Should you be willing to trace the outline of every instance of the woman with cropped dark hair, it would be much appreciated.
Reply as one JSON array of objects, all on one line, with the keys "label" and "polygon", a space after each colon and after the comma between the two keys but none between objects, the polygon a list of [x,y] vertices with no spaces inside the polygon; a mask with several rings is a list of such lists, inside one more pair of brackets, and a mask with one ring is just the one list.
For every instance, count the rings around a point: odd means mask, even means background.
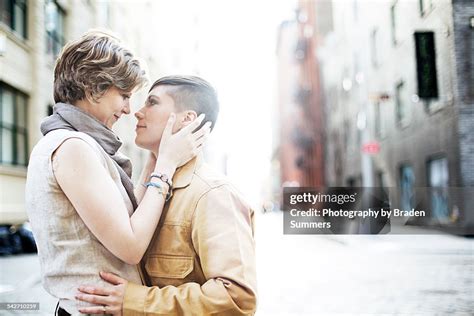
[{"label": "woman with cropped dark hair", "polygon": [[[176,169],[194,157],[194,153],[200,148],[209,129],[207,125],[193,133],[203,120],[202,116],[180,132],[173,134],[172,129],[175,117],[171,115],[163,135],[163,140],[150,157],[144,174],[154,171],[153,177],[145,180],[146,187],[136,198],[131,180],[131,161],[118,151],[122,143],[110,128],[123,116],[130,113],[129,100],[132,94],[146,83],[145,73],[137,59],[113,35],[100,31],[89,31],[79,39],[67,44],[58,58],[54,73],[54,114],[42,121],[41,130],[44,136],[33,149],[29,162],[26,189],[27,209],[37,244],[42,273],[43,285],[48,292],[59,299],[57,311],[59,315],[79,314],[74,297],[80,284],[103,284],[98,272],[107,270],[139,283],[141,279],[136,265],[142,257],[151,239],[160,218],[165,200],[169,197],[171,183],[166,179],[171,179]],[[103,314],[113,313],[104,306]]]}]

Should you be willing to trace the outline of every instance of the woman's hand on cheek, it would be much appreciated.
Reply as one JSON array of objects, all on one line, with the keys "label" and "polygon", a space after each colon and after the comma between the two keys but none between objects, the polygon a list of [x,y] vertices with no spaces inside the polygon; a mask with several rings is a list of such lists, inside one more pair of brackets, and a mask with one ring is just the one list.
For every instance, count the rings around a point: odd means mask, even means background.
[{"label": "woman's hand on cheek", "polygon": [[173,112],[168,121],[162,136],[159,148],[159,152],[158,159],[174,166],[177,168],[183,165],[196,156],[199,152],[207,137],[210,132],[211,123],[207,122],[201,129],[193,133],[194,130],[201,124],[204,119],[205,115],[201,114],[200,116],[176,133],[172,135],[172,130],[176,116]]}]

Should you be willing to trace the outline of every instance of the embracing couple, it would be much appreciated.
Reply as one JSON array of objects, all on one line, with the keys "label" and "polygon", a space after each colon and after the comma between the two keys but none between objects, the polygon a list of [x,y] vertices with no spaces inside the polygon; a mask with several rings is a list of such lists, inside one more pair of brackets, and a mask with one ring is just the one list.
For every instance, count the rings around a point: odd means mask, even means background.
[{"label": "embracing couple", "polygon": [[161,78],[152,84],[143,106],[136,114],[136,144],[150,153],[135,189],[131,181],[131,161],[119,152],[121,142],[110,128],[124,115],[130,114],[129,97],[146,83],[145,74],[136,58],[112,35],[97,31],[90,31],[77,40],[66,44],[56,63],[54,74],[54,113],[41,123],[43,136],[31,153],[26,186],[27,210],[37,244],[44,289],[59,299],[56,315],[105,314],[122,315],[253,315],[256,308],[256,283],[253,211],[224,176],[213,170],[204,162],[201,148],[217,117],[219,106],[215,90],[203,79],[192,76],[170,76]]}]

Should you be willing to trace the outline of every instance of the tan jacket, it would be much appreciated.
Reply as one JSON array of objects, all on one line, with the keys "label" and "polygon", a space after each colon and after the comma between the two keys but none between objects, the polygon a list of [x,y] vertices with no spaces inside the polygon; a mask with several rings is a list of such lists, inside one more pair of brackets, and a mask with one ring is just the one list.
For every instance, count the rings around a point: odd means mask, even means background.
[{"label": "tan jacket", "polygon": [[144,278],[150,287],[129,283],[126,290],[123,308],[124,315],[251,315],[255,313],[256,305],[256,277],[254,235],[254,213],[231,185],[220,175],[203,163],[203,158],[199,156],[178,170],[173,178],[174,196],[164,209],[162,217],[142,263]]}]

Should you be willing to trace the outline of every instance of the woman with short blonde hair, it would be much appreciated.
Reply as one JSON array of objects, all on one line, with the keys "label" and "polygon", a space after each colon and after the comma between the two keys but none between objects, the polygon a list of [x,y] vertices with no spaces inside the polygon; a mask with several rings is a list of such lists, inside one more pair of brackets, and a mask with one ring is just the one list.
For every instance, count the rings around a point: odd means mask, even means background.
[{"label": "woman with short blonde hair", "polygon": [[[176,134],[171,134],[175,116],[170,116],[161,143],[150,156],[140,179],[146,186],[135,196],[131,179],[131,161],[119,152],[121,142],[111,129],[114,123],[123,116],[130,113],[129,97],[146,82],[145,74],[139,62],[129,50],[125,48],[115,36],[102,31],[89,31],[79,39],[67,44],[58,58],[54,73],[54,113],[42,122],[41,129],[44,136],[33,149],[29,162],[26,189],[26,199],[27,211],[37,244],[42,273],[43,285],[48,292],[59,299],[57,315],[71,315],[78,314],[75,298],[78,286],[82,284],[104,285],[99,275],[100,271],[107,270],[139,283],[140,276],[136,265],[142,257],[151,239],[160,218],[165,200],[169,197],[172,185],[169,181],[178,167],[190,160],[201,146],[209,130],[207,125],[193,133],[202,121],[202,117]],[[116,313],[103,306],[103,313]],[[155,172],[153,177],[147,177],[151,172]]]}]

